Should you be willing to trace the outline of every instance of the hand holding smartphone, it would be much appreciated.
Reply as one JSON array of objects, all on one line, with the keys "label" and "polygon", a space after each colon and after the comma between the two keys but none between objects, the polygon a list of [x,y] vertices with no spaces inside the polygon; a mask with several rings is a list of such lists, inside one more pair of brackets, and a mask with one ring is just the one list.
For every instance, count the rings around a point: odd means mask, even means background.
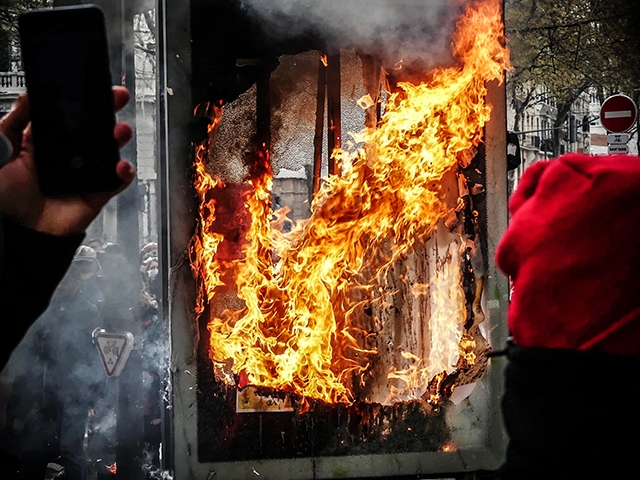
[{"label": "hand holding smartphone", "polygon": [[97,192],[113,192],[122,186],[122,181],[115,170],[120,159],[119,146],[114,136],[116,122],[105,23],[102,11],[97,6],[80,6],[30,11],[20,16],[19,23],[23,60],[29,101],[34,157],[40,189],[45,197],[73,196]]}]

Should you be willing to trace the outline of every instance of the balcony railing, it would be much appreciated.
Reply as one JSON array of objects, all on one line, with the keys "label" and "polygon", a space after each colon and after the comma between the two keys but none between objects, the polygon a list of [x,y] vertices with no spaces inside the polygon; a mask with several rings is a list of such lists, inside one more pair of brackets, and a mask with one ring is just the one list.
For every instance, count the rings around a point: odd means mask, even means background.
[{"label": "balcony railing", "polygon": [[26,91],[26,86],[25,81],[24,72],[0,72],[0,93],[13,93],[17,94],[22,93]]}]

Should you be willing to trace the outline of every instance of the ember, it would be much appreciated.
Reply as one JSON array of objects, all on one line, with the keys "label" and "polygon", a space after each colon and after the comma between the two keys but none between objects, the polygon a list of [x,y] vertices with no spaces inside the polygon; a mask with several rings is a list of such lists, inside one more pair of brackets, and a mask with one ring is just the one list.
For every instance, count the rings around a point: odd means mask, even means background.
[{"label": "ember", "polygon": [[107,467],[109,472],[114,475],[117,474],[117,464],[115,461],[113,464]]},{"label": "ember", "polygon": [[[199,283],[198,316],[223,292],[234,292],[241,305],[210,313],[210,355],[219,378],[231,385],[241,376],[248,384],[282,390],[329,403],[352,403],[367,383],[381,346],[375,339],[384,327],[373,328],[361,319],[369,311],[374,323],[388,323],[397,293],[390,278],[395,274],[417,301],[425,296],[431,316],[422,319],[421,339],[428,346],[417,351],[398,351],[398,364],[389,366],[387,391],[373,396],[383,403],[423,399],[433,404],[440,401],[440,386],[461,362],[475,363],[474,341],[462,332],[467,314],[461,278],[465,239],[451,232],[450,217],[455,225],[457,202],[448,202],[442,184],[473,157],[492,109],[485,102],[485,82],[502,79],[504,69],[508,67],[507,51],[503,44],[501,16],[498,0],[485,0],[470,8],[458,23],[452,50],[460,66],[434,70],[423,84],[398,83],[399,92],[389,95],[379,124],[352,135],[357,148],[332,153],[337,166],[315,194],[309,219],[295,223],[290,232],[281,231],[287,211],[273,212],[270,152],[264,143],[256,154],[243,188],[237,188],[246,216],[240,254],[221,253],[229,239],[218,219],[217,193],[229,187],[207,170],[208,149],[214,144],[224,110],[221,105],[200,106],[212,120],[207,141],[197,147],[195,163],[195,187],[200,200],[199,229],[192,242],[192,268]],[[425,241],[437,237],[446,241],[436,262],[418,279],[407,261],[425,250]],[[361,108],[374,107],[371,95]]]}]

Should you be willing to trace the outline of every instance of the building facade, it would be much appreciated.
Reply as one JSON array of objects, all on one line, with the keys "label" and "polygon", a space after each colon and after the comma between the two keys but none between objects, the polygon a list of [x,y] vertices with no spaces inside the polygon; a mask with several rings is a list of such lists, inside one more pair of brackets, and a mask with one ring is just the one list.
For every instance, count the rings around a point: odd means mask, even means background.
[{"label": "building facade", "polygon": [[[507,122],[508,130],[517,134],[519,139],[522,159],[522,163],[516,170],[509,172],[510,185],[515,188],[525,169],[535,162],[549,160],[554,157],[553,132],[558,113],[555,100],[548,94],[548,90],[543,86],[536,86],[529,97],[528,106],[517,112],[513,105],[520,105],[527,100],[523,92],[519,92],[507,100]],[[567,119],[562,126],[556,128],[560,130],[560,143],[557,150],[560,154],[571,152],[599,155],[608,154],[607,133],[601,124],[599,117],[601,102],[594,88],[582,94],[572,105]],[[629,143],[630,154],[638,154],[637,132],[633,131]]]}]

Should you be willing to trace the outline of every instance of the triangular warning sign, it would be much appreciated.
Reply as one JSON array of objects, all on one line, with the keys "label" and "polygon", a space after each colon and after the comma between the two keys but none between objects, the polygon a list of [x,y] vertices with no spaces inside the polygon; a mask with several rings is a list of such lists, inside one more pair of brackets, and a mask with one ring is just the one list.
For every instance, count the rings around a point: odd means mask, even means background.
[{"label": "triangular warning sign", "polygon": [[122,371],[133,348],[134,338],[132,334],[128,332],[117,334],[108,333],[104,330],[98,330],[93,333],[94,342],[97,348],[106,373],[108,377],[117,377]]}]

